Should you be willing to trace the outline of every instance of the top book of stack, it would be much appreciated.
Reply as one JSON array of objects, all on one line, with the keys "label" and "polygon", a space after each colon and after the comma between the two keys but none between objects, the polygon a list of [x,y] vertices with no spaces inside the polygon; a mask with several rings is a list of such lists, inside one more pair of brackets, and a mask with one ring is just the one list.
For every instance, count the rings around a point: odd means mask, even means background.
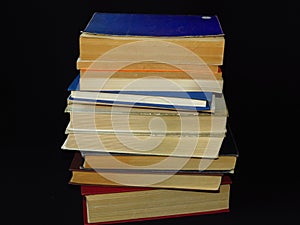
[{"label": "top book of stack", "polygon": [[[218,66],[223,65],[224,46],[225,42],[224,35],[217,16],[177,15],[171,15],[127,14],[102,13],[95,13],[80,36],[80,56],[77,61],[77,68],[81,70],[87,68],[96,60],[103,56],[111,50],[122,45],[142,41],[166,41],[171,45],[183,47],[196,56],[200,57],[206,65],[208,65],[212,71],[217,71]],[[186,59],[186,55],[174,54],[167,52],[159,51],[160,45],[155,42],[151,42],[148,54],[159,52],[167,58],[175,63],[184,61],[192,63],[192,60]],[[116,52],[114,56],[117,60],[123,57]]]}]

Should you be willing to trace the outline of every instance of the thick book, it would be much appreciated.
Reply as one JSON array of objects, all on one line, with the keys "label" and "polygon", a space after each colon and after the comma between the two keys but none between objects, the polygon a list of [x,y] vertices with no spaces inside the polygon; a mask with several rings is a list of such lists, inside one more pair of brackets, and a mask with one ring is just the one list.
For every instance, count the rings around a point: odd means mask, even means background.
[{"label": "thick book", "polygon": [[128,132],[136,134],[142,134],[146,135],[163,133],[176,135],[193,134],[222,134],[226,132],[226,125],[228,113],[224,98],[220,97],[215,97],[213,105],[210,110],[204,110],[195,112],[191,111],[182,111],[135,107],[130,108],[119,106],[98,105],[86,104],[68,104],[65,110],[70,116],[70,122],[66,129],[66,133],[106,133],[119,132],[124,133]]},{"label": "thick book", "polygon": [[184,173],[198,173],[203,171],[206,173],[234,173],[236,162],[238,155],[233,153],[231,154],[220,155],[217,159],[197,158],[193,157],[191,158],[187,158],[167,156],[146,156],[135,154],[95,154],[83,153],[83,159],[82,168],[89,170],[104,171],[126,171],[130,172],[134,171],[138,172],[165,173],[171,172]]},{"label": "thick book", "polygon": [[[222,65],[223,61],[224,47],[224,34],[217,16],[215,15],[210,16],[192,15],[143,14],[109,13],[103,13],[97,12],[92,17],[80,36],[80,59],[85,60],[97,60],[109,52],[110,58],[121,61],[127,58],[133,59],[140,58],[144,58],[145,54],[140,54],[147,52],[147,55],[154,60],[158,58],[160,59],[164,58],[175,63],[190,62],[194,55],[200,58],[202,62],[211,65]],[[140,48],[132,55],[127,55],[133,51],[117,51],[124,48],[128,49],[132,46]],[[175,51],[178,50],[176,55],[170,50],[172,46]],[[110,52],[113,48],[115,50],[119,50]]]},{"label": "thick book", "polygon": [[121,153],[128,153],[148,155],[155,155],[191,157],[196,157],[217,158],[223,141],[225,137],[225,134],[219,134],[215,136],[209,134],[201,136],[197,135],[186,136],[170,135],[135,135],[128,133],[68,133],[65,141],[62,146],[62,149],[67,150],[72,150],[100,152]]},{"label": "thick book", "polygon": [[216,159],[196,158],[169,157],[165,156],[146,156],[130,154],[104,154],[100,155],[86,154],[84,157],[84,161],[82,165],[82,168],[89,170],[116,172],[121,171],[135,172],[168,173],[174,172],[178,169],[177,173],[199,173],[199,171],[203,171],[206,173],[234,173],[235,166],[237,157],[233,155],[226,155],[220,156]]},{"label": "thick book", "polygon": [[[213,159],[216,159],[220,157],[224,157],[228,156],[235,157],[239,158],[239,152],[238,147],[235,141],[234,136],[230,127],[230,124],[227,124],[227,132],[226,136],[223,141],[220,150],[219,148],[219,153],[217,157],[213,158]],[[126,155],[128,154],[105,152],[99,152],[84,150],[80,150],[81,155],[84,157],[88,155],[92,155],[96,156],[98,155],[100,156],[108,154],[117,155]],[[146,157],[149,155],[142,154],[140,151],[139,153],[133,154],[130,153],[130,155],[144,156]],[[170,155],[167,155],[167,157],[170,157]],[[208,157],[208,159],[212,159],[212,158]],[[206,158],[204,157],[199,157],[202,158]],[[157,155],[155,156],[159,156],[161,155]]]},{"label": "thick book", "polygon": [[230,177],[225,177],[224,175],[219,190],[214,192],[198,191],[175,190],[167,189],[140,188],[124,187],[113,187],[93,186],[81,185],[81,192],[82,196],[84,224],[88,225],[121,223],[128,222],[132,222],[170,218],[188,216],[229,212],[230,188],[231,182]]},{"label": "thick book", "polygon": [[215,173],[230,174],[234,173],[236,162],[239,155],[238,150],[230,130],[230,128],[228,134],[224,141],[220,150],[218,158],[214,159],[204,158],[198,158],[192,157],[188,158],[184,157],[164,156],[133,154],[103,153],[97,152],[83,151],[74,153],[82,156],[83,157],[77,156],[78,167],[88,170],[115,172],[121,171],[130,172],[139,172],[162,173],[199,173],[203,172],[208,173]]},{"label": "thick book", "polygon": [[195,135],[188,136],[168,135],[163,136],[157,135],[154,136],[150,135],[136,135],[120,133],[107,133],[103,134],[93,133],[69,133],[61,148],[64,150],[76,150],[84,152],[97,153],[120,153],[146,155],[170,156],[183,157],[196,157],[209,158],[213,159],[219,156],[221,149],[223,149],[230,152],[235,145],[231,132],[226,132],[226,134],[216,136],[210,135],[199,136]]}]

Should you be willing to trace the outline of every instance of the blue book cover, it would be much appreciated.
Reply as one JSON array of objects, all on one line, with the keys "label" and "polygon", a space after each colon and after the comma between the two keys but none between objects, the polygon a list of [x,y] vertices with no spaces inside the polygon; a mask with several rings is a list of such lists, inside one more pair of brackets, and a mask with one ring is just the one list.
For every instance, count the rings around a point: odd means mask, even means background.
[{"label": "blue book cover", "polygon": [[68,100],[73,101],[82,102],[86,103],[87,102],[97,104],[97,103],[111,105],[120,105],[127,106],[142,107],[155,108],[168,109],[185,110],[200,111],[205,110],[209,110],[211,109],[210,104],[205,104],[207,105],[199,107],[197,106],[191,106],[168,104],[170,105],[163,104],[143,103],[139,102],[121,101],[97,99],[91,99],[85,98],[87,99],[82,98],[78,98],[70,96],[69,95]]},{"label": "blue book cover", "polygon": [[[200,111],[201,110],[209,110],[212,102],[213,97],[213,93],[209,92],[186,92],[164,91],[100,91],[97,93],[120,94],[127,95],[132,95],[132,99],[137,95],[150,96],[178,98],[186,98],[197,101],[197,100],[201,101],[202,100],[206,101],[206,105],[199,107],[183,105],[172,105],[160,104],[156,103],[154,104],[142,102],[119,101],[115,100],[96,99],[92,98],[80,98],[72,96],[69,97],[69,100],[74,101],[78,101],[95,103],[112,104],[125,105],[130,106],[149,107],[162,108],[171,109],[194,110]],[[68,91],[85,92],[96,93],[92,91],[88,91],[80,90],[80,84],[79,86],[80,77],[78,74],[68,87]]]},{"label": "blue book cover", "polygon": [[179,15],[157,14],[145,14],[111,13],[105,13],[95,12],[86,27],[83,31],[86,32],[96,34],[116,35],[137,36],[166,36],[170,37],[185,36],[187,37],[192,36],[223,36],[224,34],[217,16],[215,15],[211,16],[191,15]]}]

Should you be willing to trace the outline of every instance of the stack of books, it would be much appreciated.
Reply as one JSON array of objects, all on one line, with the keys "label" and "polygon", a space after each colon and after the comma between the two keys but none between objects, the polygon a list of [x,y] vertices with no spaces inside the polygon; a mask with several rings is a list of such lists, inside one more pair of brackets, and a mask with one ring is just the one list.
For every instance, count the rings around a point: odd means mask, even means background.
[{"label": "stack of books", "polygon": [[228,112],[222,92],[223,83],[221,67],[223,62],[224,48],[224,35],[217,16],[94,13],[86,27],[80,35],[80,56],[77,61],[78,74],[68,88],[70,92],[67,102],[66,112],[70,114],[70,121],[66,129],[67,137],[61,149],[74,151],[74,157],[70,167],[71,174],[70,184],[80,185],[83,198],[84,224],[96,224],[146,220],[210,213],[228,212],[231,180],[238,154],[227,122]]}]

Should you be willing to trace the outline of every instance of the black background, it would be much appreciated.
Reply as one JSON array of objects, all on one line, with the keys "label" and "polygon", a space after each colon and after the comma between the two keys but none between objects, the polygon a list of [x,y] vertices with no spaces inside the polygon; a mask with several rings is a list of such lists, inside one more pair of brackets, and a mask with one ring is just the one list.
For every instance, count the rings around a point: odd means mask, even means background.
[{"label": "black background", "polygon": [[135,223],[134,224],[241,224],[265,223],[281,224],[298,219],[299,202],[299,191],[297,183],[298,160],[297,155],[299,100],[298,87],[299,77],[297,55],[293,53],[299,45],[296,34],[300,20],[297,8],[288,1],[225,1],[208,0],[202,1],[114,1],[87,0],[53,1],[25,1],[5,3],[2,8],[2,53],[5,59],[2,65],[1,85],[2,97],[2,128],[3,132],[1,140],[2,160],[1,164],[3,203],[5,208],[4,219],[10,224],[82,224],[82,212],[79,188],[68,184],[70,176],[68,169],[73,153],[60,150],[65,137],[64,131],[69,119],[65,111],[68,85],[77,74],[75,63],[79,54],[78,43],[79,34],[95,11],[112,12],[190,14],[217,14],[224,30],[226,42],[223,71],[224,83],[224,92],[230,115],[229,119],[240,153],[233,181],[230,206],[232,212],[225,214],[200,216]]}]

